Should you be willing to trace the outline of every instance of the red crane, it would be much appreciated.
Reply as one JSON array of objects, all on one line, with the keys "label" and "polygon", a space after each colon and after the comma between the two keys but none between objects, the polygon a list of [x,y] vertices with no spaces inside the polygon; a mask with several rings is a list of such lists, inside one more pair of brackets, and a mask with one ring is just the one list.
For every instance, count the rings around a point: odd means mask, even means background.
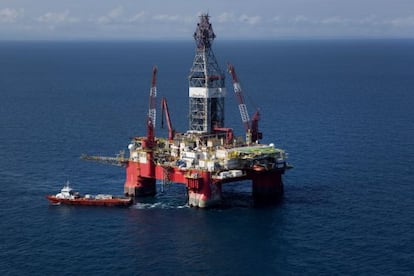
[{"label": "red crane", "polygon": [[260,115],[258,110],[255,112],[251,121],[244,100],[240,83],[237,77],[237,75],[233,65],[229,63],[228,66],[228,70],[232,77],[233,87],[236,97],[238,101],[238,105],[241,117],[245,130],[246,134],[250,132],[251,134],[251,141],[256,141],[262,138],[262,134],[258,129],[258,123]]},{"label": "red crane", "polygon": [[149,107],[147,119],[147,136],[146,143],[145,147],[152,148],[154,144],[154,131],[156,119],[156,97],[157,93],[156,82],[157,67],[155,66],[154,65],[152,72],[152,78],[150,91],[149,98]]},{"label": "red crane", "polygon": [[161,101],[161,109],[162,107],[161,116],[162,119],[161,124],[162,129],[164,125],[164,120],[162,115],[165,113],[166,121],[167,121],[168,133],[168,140],[172,141],[174,139],[175,131],[172,126],[171,120],[168,107],[167,101],[165,97],[163,97]]}]

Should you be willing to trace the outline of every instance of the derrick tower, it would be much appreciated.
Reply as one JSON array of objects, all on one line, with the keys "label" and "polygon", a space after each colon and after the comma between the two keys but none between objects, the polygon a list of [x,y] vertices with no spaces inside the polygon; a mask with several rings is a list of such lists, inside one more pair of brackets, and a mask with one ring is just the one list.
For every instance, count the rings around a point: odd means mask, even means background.
[{"label": "derrick tower", "polygon": [[198,133],[211,133],[216,128],[224,127],[224,99],[226,91],[225,86],[225,77],[223,72],[220,68],[215,57],[211,47],[215,37],[215,35],[207,14],[201,14],[199,22],[193,36],[196,42],[195,55],[189,76],[189,132]]}]

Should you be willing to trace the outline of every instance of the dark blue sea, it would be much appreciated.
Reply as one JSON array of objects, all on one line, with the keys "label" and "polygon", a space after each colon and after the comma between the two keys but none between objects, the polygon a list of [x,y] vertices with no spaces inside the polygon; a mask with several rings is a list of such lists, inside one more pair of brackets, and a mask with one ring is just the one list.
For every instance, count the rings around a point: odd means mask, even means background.
[{"label": "dark blue sea", "polygon": [[[186,206],[185,188],[179,184],[158,187],[160,193],[154,198],[140,200],[129,209],[51,206],[43,196],[57,193],[68,179],[79,192],[123,194],[124,168],[80,160],[81,153],[113,156],[126,149],[131,137],[144,134],[152,65],[158,65],[158,95],[167,97],[174,127],[179,131],[187,130],[188,94],[188,75],[194,56],[194,41],[158,42],[0,42],[0,275],[109,275],[414,275],[414,40],[330,40],[222,41],[216,39],[213,50],[224,71],[227,62],[233,63],[238,73],[250,114],[260,107],[262,117],[259,125],[264,133],[263,142],[285,149],[294,168],[284,175],[285,193],[281,203],[273,206],[256,207],[252,204],[250,183],[244,182],[224,185],[225,203],[222,207],[206,210]],[[227,74],[226,124],[242,135],[242,125],[230,80]],[[157,136],[167,135],[157,122]]]}]

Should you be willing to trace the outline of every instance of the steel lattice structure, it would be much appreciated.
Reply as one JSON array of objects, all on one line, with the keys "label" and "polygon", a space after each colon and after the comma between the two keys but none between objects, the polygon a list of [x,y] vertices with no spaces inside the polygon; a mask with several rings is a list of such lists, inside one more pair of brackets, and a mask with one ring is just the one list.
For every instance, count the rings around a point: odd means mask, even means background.
[{"label": "steel lattice structure", "polygon": [[189,131],[197,133],[211,133],[214,127],[224,127],[224,98],[226,93],[225,84],[225,76],[223,72],[220,68],[211,47],[215,36],[207,14],[202,14],[194,34],[194,38],[196,42],[196,47],[194,61],[189,76]]}]

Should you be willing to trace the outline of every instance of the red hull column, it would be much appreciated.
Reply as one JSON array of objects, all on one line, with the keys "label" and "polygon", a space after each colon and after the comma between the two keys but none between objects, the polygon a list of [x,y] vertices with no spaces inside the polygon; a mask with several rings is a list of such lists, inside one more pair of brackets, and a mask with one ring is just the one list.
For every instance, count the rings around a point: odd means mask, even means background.
[{"label": "red hull column", "polygon": [[252,193],[254,201],[259,204],[262,203],[271,203],[278,202],[282,198],[283,192],[283,184],[281,175],[283,174],[283,171],[277,170],[268,170],[270,171],[265,170],[265,171],[251,171],[252,187]]},{"label": "red hull column", "polygon": [[220,204],[222,199],[221,190],[221,184],[213,182],[211,178],[211,173],[204,171],[199,173],[194,173],[187,178],[188,198],[188,204],[192,207],[197,207],[204,208],[209,207]]},{"label": "red hull column", "polygon": [[129,161],[126,168],[126,181],[124,185],[124,194],[128,196],[136,196],[134,197],[143,196],[154,196],[156,193],[156,179],[153,177],[145,177],[141,175],[141,167],[139,162],[133,162]]}]

